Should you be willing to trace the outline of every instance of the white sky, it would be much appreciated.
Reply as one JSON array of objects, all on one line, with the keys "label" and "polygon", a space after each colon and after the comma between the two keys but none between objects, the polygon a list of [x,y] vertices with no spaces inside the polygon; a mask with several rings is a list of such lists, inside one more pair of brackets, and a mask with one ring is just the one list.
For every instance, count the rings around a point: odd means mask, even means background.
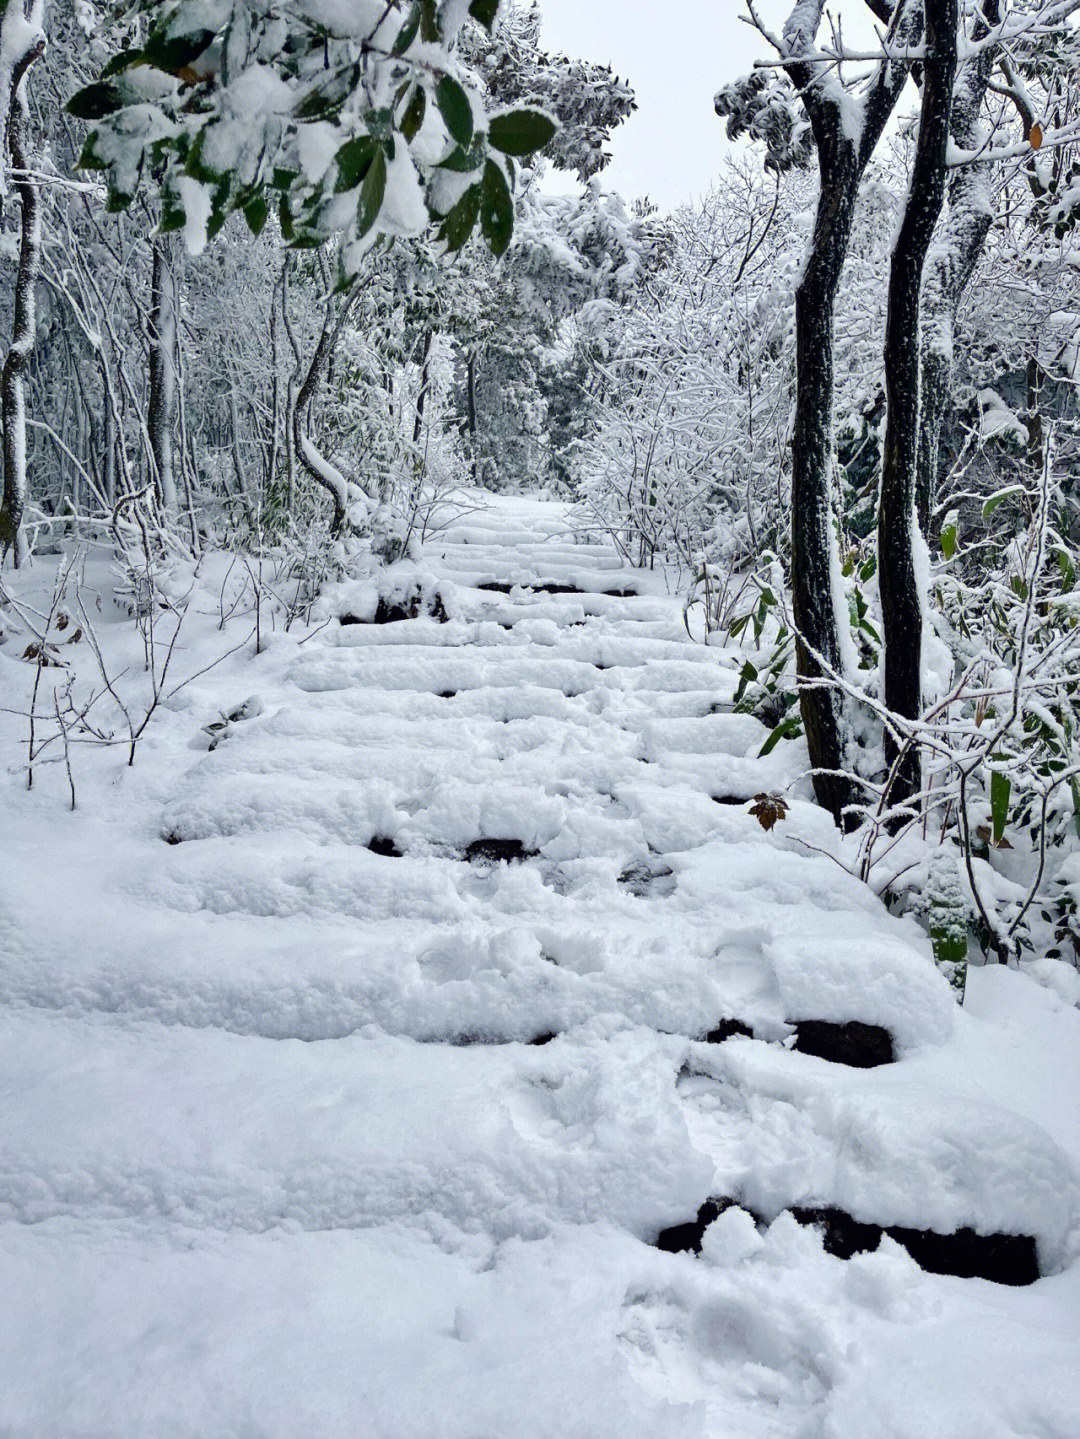
[{"label": "white sky", "polygon": [[[743,0],[540,0],[544,23],[542,37],[544,48],[610,65],[635,88],[639,108],[612,138],[612,162],[602,174],[604,186],[620,191],[628,200],[646,194],[664,209],[698,197],[706,191],[728,147],[723,122],[713,113],[713,95],[722,85],[751,69],[754,61],[770,53],[763,39],[740,19]],[[780,29],[791,0],[762,0],[759,9],[766,23]],[[853,9],[853,0],[843,0],[838,8],[845,14]]]}]

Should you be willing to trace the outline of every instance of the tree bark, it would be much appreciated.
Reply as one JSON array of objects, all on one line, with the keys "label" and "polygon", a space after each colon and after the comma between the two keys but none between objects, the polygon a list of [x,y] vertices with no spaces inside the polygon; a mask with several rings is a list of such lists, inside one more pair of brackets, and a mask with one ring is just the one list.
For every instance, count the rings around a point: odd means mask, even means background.
[{"label": "tree bark", "polygon": [[326,489],[331,496],[333,507],[330,531],[336,535],[344,528],[346,516],[346,480],[317,450],[306,431],[306,416],[355,301],[354,295],[345,300],[335,319],[328,299],[321,332],[312,360],[296,394],[292,412],[292,438],[296,455],[308,474]]},{"label": "tree bark", "polygon": [[[903,217],[891,258],[885,332],[886,421],[878,521],[878,575],[883,625],[884,700],[888,708],[903,719],[916,720],[921,711],[922,598],[916,576],[916,479],[920,413],[920,300],[925,259],[944,201],[953,85],[956,72],[959,16],[957,0],[924,0],[926,56],[922,66],[922,96],[917,145]],[[905,805],[921,791],[920,749],[912,744],[903,754],[891,730],[885,729],[885,758],[890,767],[899,760],[889,797],[890,805]]]},{"label": "tree bark", "polygon": [[416,405],[413,435],[413,444],[418,446],[422,433],[424,409],[429,386],[429,360],[431,347],[433,339],[433,332],[430,328],[425,331],[422,346],[420,382]]},{"label": "tree bark", "polygon": [[15,185],[21,204],[20,248],[13,307],[12,339],[0,379],[0,414],[3,426],[4,487],[0,506],[0,562],[11,552],[17,568],[24,557],[21,527],[27,492],[24,377],[36,340],[36,289],[41,263],[41,214],[38,187],[27,175],[30,114],[26,90],[27,75],[33,63],[45,53],[45,36],[38,34],[13,68],[7,123],[7,143],[13,166],[20,173]]},{"label": "tree bark", "polygon": [[[916,479],[916,502],[921,531],[928,537],[938,478],[941,428],[950,389],[956,313],[988,235],[993,219],[989,188],[991,163],[979,161],[954,169],[948,184],[948,213],[925,271],[922,302],[923,311],[920,341],[920,417]],[[950,131],[957,148],[976,152],[980,142],[979,116],[997,54],[997,47],[989,47],[958,66],[954,87]],[[988,25],[998,22],[999,0],[987,0],[974,36],[981,39]]]},{"label": "tree bark", "polygon": [[[828,677],[828,670],[843,671],[841,628],[847,619],[838,612],[834,490],[835,485],[833,324],[836,294],[849,243],[860,181],[906,80],[906,67],[898,62],[881,62],[863,103],[860,127],[851,126],[846,100],[820,65],[792,60],[785,68],[802,97],[813,130],[819,166],[819,199],[812,240],[796,296],[796,384],[792,446],[792,587],[801,711],[812,766],[816,799],[843,825],[859,795],[847,773],[847,738],[842,695]],[[802,53],[812,44],[821,22],[823,0],[797,5],[783,35],[790,52]],[[893,9],[887,40],[910,45],[921,30],[921,10],[912,0],[903,0]]]},{"label": "tree bark", "polygon": [[175,307],[172,276],[165,237],[159,236],[152,241],[151,313],[150,327],[149,386],[147,425],[158,496],[163,507],[172,514],[177,508],[173,438],[176,402],[175,346],[176,342]]}]

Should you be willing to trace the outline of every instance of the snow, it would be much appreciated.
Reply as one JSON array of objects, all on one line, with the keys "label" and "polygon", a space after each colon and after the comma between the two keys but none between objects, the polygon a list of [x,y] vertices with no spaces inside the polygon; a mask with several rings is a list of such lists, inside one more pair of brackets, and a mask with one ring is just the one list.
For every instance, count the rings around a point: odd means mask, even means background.
[{"label": "snow", "polygon": [[[582,542],[563,504],[476,494],[415,560],[335,584],[287,630],[264,595],[260,652],[245,580],[223,555],[161,581],[186,608],[163,699],[128,766],[126,746],[75,748],[73,814],[62,764],[39,764],[27,792],[24,709],[35,677],[17,631],[0,648],[6,864],[0,870],[0,1271],[0,1424],[14,1435],[498,1439],[781,1439],[1076,1439],[1080,1045],[1075,970],[1054,960],[972,970],[960,1011],[913,919],[897,920],[843,867],[844,844],[810,799],[801,740],[757,757],[768,728],[730,709],[738,668],[725,649],[692,644],[662,574],[627,570],[607,545]],[[1027,1290],[924,1273],[896,1242],[842,1262],[787,1210],[835,1205],[867,1223],[1033,1235],[1045,1276]],[[137,717],[151,698],[138,632],[113,601],[108,560],[90,557],[82,594],[109,668]],[[806,1019],[883,1025],[894,1038],[897,1063],[859,1071],[790,1049],[792,1025]],[[736,1200],[704,1232],[701,1255],[660,1252],[652,1241],[713,1196]],[[417,592],[440,598],[447,616],[374,624],[379,604]],[[46,609],[56,561],[43,561],[13,578],[24,603]],[[92,653],[56,635],[79,692],[97,680]],[[465,856],[475,840],[518,840],[529,856],[514,863]],[[778,790],[789,814],[766,834],[747,801]],[[755,1037],[703,1042],[723,1017],[742,1021]],[[98,723],[127,733],[101,700]]]}]

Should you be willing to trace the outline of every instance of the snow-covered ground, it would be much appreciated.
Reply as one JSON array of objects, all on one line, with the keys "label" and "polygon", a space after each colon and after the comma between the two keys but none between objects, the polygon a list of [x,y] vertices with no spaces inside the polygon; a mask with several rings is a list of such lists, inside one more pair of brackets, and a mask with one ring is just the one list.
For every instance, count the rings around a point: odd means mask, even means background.
[{"label": "snow-covered ground", "polygon": [[[3,833],[0,878],[0,1435],[91,1439],[706,1439],[1079,1439],[1080,1015],[1063,994],[1008,969],[976,969],[959,1011],[916,924],[894,918],[829,856],[839,842],[798,779],[805,752],[790,742],[759,758],[765,727],[729,709],[737,675],[719,651],[691,643],[660,578],[623,569],[610,548],[575,541],[562,506],[535,498],[487,498],[427,544],[423,581],[450,615],[370,624],[379,595],[365,582],[333,587],[307,623],[244,643],[251,615],[223,616],[235,577],[209,563],[191,594],[159,707],[128,766],[124,747],[73,746],[74,813],[62,764],[39,766],[27,792],[25,720],[35,669],[17,632],[0,649]],[[1033,1236],[1043,1277],[1024,1288],[923,1272],[896,1240],[840,1260],[791,1211],[833,1207],[868,1225]],[[133,623],[112,604],[107,569],[89,565],[82,594],[110,673],[137,710],[144,653]],[[897,1062],[859,1070],[790,1048],[795,1023],[814,1020],[880,1025],[892,1036]],[[704,1232],[700,1254],[657,1249],[659,1231],[693,1220],[707,1198],[735,1200]],[[75,613],[56,645],[87,691],[97,670]],[[45,609],[55,567],[45,561],[13,582],[22,603]],[[791,812],[766,834],[745,801],[786,788]],[[732,1019],[755,1035],[703,1039]],[[211,739],[204,727],[254,700]]]}]

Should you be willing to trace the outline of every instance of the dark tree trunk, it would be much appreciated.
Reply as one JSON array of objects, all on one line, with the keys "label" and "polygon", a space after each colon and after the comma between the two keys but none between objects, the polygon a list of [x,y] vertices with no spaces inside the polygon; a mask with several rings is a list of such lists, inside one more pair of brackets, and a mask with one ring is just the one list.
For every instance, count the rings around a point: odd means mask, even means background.
[{"label": "dark tree trunk", "polygon": [[813,684],[826,674],[817,656],[837,673],[843,669],[835,593],[833,394],[833,316],[837,287],[850,233],[861,166],[852,145],[819,147],[820,198],[812,249],[796,294],[796,389],[792,447],[792,575],[794,619],[799,633],[797,656],[801,711],[812,765],[815,769],[814,786],[818,801],[841,823],[844,808],[857,799],[854,787],[839,771],[845,769],[845,728],[841,693],[829,683]]},{"label": "dark tree trunk", "polygon": [[422,347],[420,385],[416,405],[413,436],[413,444],[418,445],[422,434],[424,410],[429,386],[429,359],[433,336],[432,330],[428,329],[424,335]]},{"label": "dark tree trunk", "polygon": [[309,475],[325,488],[331,496],[333,507],[330,532],[337,535],[344,526],[346,515],[346,498],[343,478],[319,453],[306,431],[307,414],[355,302],[355,294],[344,302],[335,319],[328,304],[316,349],[304,378],[296,394],[292,416],[292,439],[297,457]]},{"label": "dark tree trunk", "polygon": [[[826,670],[842,671],[840,624],[835,589],[833,378],[833,325],[836,294],[848,248],[860,180],[906,80],[905,64],[882,61],[866,95],[859,131],[849,131],[844,101],[824,67],[794,61],[785,67],[803,98],[815,138],[819,169],[819,200],[810,250],[796,295],[796,386],[792,449],[792,586],[801,710],[818,800],[839,824],[846,823],[845,810],[859,799],[856,786],[847,775],[846,726],[842,696]],[[798,53],[814,42],[824,5],[818,2],[809,16],[804,5],[797,6],[785,30],[785,42]],[[902,0],[892,12],[887,40],[901,44],[915,43],[921,31],[921,10],[914,0]]]},{"label": "dark tree trunk", "polygon": [[[903,219],[894,246],[890,271],[885,336],[886,423],[878,522],[878,572],[883,624],[884,698],[888,708],[903,719],[916,720],[921,711],[922,600],[915,575],[916,475],[920,417],[920,300],[925,259],[944,201],[952,96],[957,60],[958,0],[924,0],[927,57],[922,66],[922,96],[918,139]],[[906,804],[922,790],[919,747],[911,745],[900,760],[889,797],[890,805]],[[891,767],[901,752],[891,730],[885,729],[885,757]]]},{"label": "dark tree trunk", "polygon": [[[986,161],[955,168],[948,183],[948,214],[925,272],[922,301],[920,407],[916,485],[918,518],[923,533],[929,537],[939,470],[940,432],[950,389],[955,319],[958,305],[984,246],[993,219],[989,188],[991,165]],[[950,130],[957,148],[977,151],[980,137],[979,115],[998,50],[990,47],[958,66],[954,87]],[[995,24],[999,13],[998,0],[988,0],[974,38],[984,35],[987,22]]]},{"label": "dark tree trunk", "polygon": [[475,391],[475,370],[476,358],[474,352],[470,352],[467,361],[467,422],[470,439],[472,478],[475,484],[479,474],[478,459],[476,451],[477,417]]},{"label": "dark tree trunk", "polygon": [[175,359],[175,312],[172,275],[169,264],[166,237],[159,236],[152,241],[151,303],[148,411],[147,424],[157,490],[160,501],[167,510],[175,510],[177,501],[174,473],[173,438],[176,386]]}]

